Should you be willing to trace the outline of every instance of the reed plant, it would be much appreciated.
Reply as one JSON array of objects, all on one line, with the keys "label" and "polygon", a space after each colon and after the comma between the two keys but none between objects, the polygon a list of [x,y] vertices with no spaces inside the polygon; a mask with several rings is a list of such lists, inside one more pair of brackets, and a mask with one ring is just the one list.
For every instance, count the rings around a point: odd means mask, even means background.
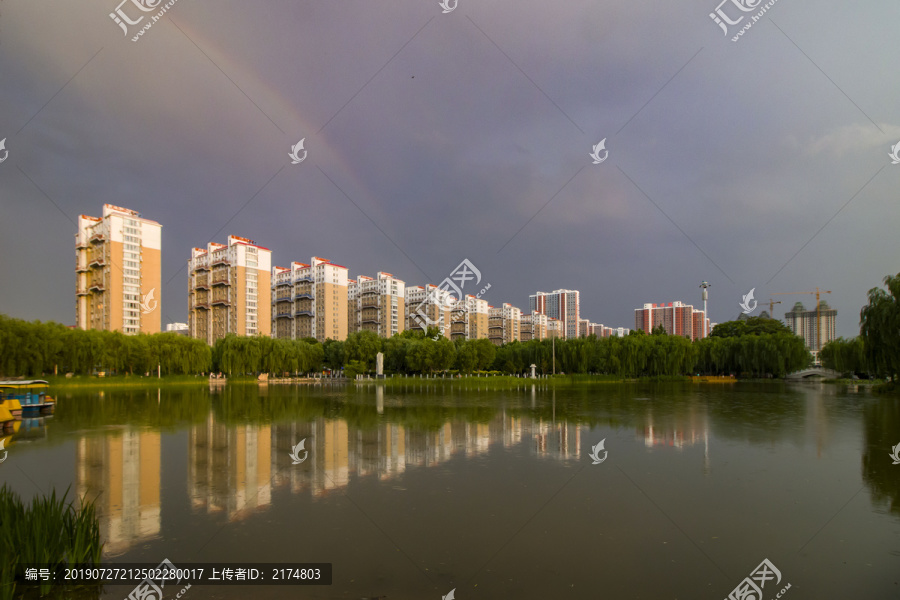
[{"label": "reed plant", "polygon": [[[26,565],[45,568],[59,576],[66,566],[99,566],[103,547],[100,538],[99,520],[93,503],[81,501],[78,506],[68,500],[69,489],[60,498],[54,489],[49,495],[36,496],[28,506],[5,484],[0,489],[0,600],[11,600],[16,597],[17,581],[24,581]],[[46,581],[39,580],[37,586],[41,596],[47,595],[54,586],[53,579]]]}]

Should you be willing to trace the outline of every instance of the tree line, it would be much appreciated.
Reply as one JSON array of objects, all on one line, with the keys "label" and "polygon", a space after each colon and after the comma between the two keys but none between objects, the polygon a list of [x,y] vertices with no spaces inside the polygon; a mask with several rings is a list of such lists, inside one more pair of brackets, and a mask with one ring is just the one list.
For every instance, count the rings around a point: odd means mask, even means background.
[{"label": "tree line", "polygon": [[860,312],[860,335],[849,340],[839,338],[825,344],[820,352],[820,358],[824,366],[846,374],[860,374],[873,375],[880,378],[889,377],[895,382],[900,374],[900,275],[884,277],[884,289],[875,287],[869,290],[867,303]]},{"label": "tree line", "polygon": [[709,338],[695,342],[657,330],[650,336],[638,330],[625,337],[532,340],[496,346],[488,339],[450,341],[440,335],[438,329],[412,329],[385,340],[370,330],[350,334],[346,340],[328,340],[321,344],[313,338],[294,340],[228,335],[210,348],[205,342],[170,332],[127,336],[118,332],[72,329],[57,323],[28,322],[0,315],[0,376],[36,376],[53,373],[91,374],[98,372],[141,374],[158,370],[167,375],[221,372],[230,375],[269,373],[281,375],[315,373],[327,369],[350,376],[374,372],[378,353],[383,352],[386,374],[412,374],[496,372],[510,374],[530,373],[530,364],[535,364],[537,373],[608,374],[625,378],[675,376],[699,373],[778,377],[806,366],[811,358],[802,341],[776,320],[756,319],[720,324]]}]

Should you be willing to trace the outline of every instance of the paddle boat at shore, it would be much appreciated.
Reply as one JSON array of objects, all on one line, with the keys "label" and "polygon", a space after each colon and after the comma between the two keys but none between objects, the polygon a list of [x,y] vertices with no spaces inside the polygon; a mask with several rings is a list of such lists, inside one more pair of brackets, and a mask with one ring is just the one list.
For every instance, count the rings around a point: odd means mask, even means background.
[{"label": "paddle boat at shore", "polygon": [[25,417],[35,417],[52,413],[56,403],[55,399],[46,394],[50,383],[44,380],[9,380],[0,382],[0,421],[3,421],[6,415],[3,409],[9,412],[13,419],[20,420]]}]

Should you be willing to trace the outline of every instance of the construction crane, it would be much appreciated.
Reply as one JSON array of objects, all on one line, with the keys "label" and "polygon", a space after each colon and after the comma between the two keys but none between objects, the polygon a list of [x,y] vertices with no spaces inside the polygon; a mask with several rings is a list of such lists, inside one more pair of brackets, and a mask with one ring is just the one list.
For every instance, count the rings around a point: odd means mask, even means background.
[{"label": "construction crane", "polygon": [[821,340],[820,331],[821,327],[820,304],[820,294],[829,294],[833,292],[829,291],[821,291],[818,286],[814,292],[810,291],[786,293],[775,293],[772,295],[789,295],[810,294],[814,294],[816,297],[816,351],[821,350]]},{"label": "construction crane", "polygon": [[774,300],[770,298],[770,299],[767,303],[765,302],[762,304],[764,305],[768,304],[770,308],[769,312],[769,316],[774,319],[774,305],[776,304],[780,304],[783,302],[779,301],[774,301]]}]

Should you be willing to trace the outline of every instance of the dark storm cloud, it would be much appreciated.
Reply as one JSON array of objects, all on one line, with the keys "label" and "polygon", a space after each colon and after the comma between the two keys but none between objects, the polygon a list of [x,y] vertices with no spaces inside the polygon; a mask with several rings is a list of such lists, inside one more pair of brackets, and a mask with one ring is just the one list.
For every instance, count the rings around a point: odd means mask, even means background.
[{"label": "dark storm cloud", "polygon": [[[886,153],[900,138],[896,101],[900,87],[891,53],[900,7],[884,1],[861,6],[781,0],[737,43],[730,42],[707,16],[717,3],[698,0],[669,7],[648,3],[460,3],[455,12],[443,16],[436,2],[220,2],[181,0],[135,44],[107,17],[117,3],[5,2],[0,7],[0,138],[6,136],[11,158],[0,166],[2,206],[0,311],[20,317],[74,321],[73,224],[29,181],[28,176],[70,217],[99,213],[104,201],[133,208],[163,224],[163,320],[186,320],[186,263],[190,248],[237,233],[273,249],[275,265],[322,255],[350,268],[352,277],[385,269],[412,285],[439,281],[467,256],[493,285],[487,299],[527,308],[529,293],[563,287],[581,289],[583,316],[608,325],[632,327],[633,309],[645,302],[680,300],[698,304],[700,280],[711,281],[711,317],[718,322],[738,316],[740,296],[755,286],[757,298],[821,286],[835,292],[827,300],[839,310],[838,334],[853,336],[866,290],[898,268],[896,192],[900,166],[892,167]],[[290,165],[286,153],[303,136],[310,154],[304,164]],[[594,166],[587,153],[605,137],[610,159]],[[809,296],[781,297],[785,306]]]}]

